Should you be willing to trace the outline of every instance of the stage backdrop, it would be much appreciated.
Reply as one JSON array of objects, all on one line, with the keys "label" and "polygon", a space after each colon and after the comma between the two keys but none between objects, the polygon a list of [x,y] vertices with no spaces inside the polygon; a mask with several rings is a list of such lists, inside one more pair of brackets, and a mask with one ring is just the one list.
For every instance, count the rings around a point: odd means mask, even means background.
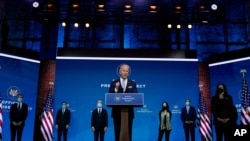
[{"label": "stage backdrop", "polygon": [[[167,101],[173,114],[172,121],[172,130],[170,138],[177,141],[184,140],[184,132],[182,127],[182,123],[180,119],[180,109],[184,106],[186,98],[190,98],[193,104],[197,109],[198,101],[198,65],[196,59],[188,60],[141,60],[121,58],[105,58],[95,58],[83,59],[77,58],[70,60],[58,56],[56,64],[55,97],[54,106],[56,112],[61,106],[61,101],[67,101],[72,114],[72,119],[68,135],[68,139],[72,141],[76,141],[80,140],[85,141],[89,141],[93,140],[93,134],[90,127],[91,115],[92,110],[96,107],[97,100],[100,99],[104,102],[105,95],[108,91],[110,82],[114,79],[118,78],[117,67],[124,62],[131,66],[131,73],[130,78],[136,81],[139,93],[144,93],[145,99],[145,104],[141,107],[135,108],[135,116],[133,124],[133,141],[152,141],[157,140],[159,123],[158,113],[161,108],[162,102]],[[108,141],[113,141],[114,139],[113,121],[111,117],[111,108],[104,105],[104,108],[108,109],[109,126],[104,138]],[[200,139],[200,135],[196,127],[196,137],[198,141]],[[57,138],[57,131],[54,129],[55,141]]]},{"label": "stage backdrop", "polygon": [[24,96],[23,101],[28,104],[28,115],[24,129],[23,134],[23,140],[21,141],[32,141],[33,139],[34,124],[34,120],[36,105],[37,91],[39,68],[39,61],[32,60],[0,53],[0,92],[2,97],[3,123],[3,130],[2,128],[3,136],[3,141],[7,141],[10,140],[10,129],[9,112],[11,104],[15,103],[16,101],[16,95],[21,92]]},{"label": "stage backdrop", "polygon": [[210,67],[210,74],[211,90],[211,94],[212,96],[215,95],[216,85],[219,83],[224,83],[227,87],[229,94],[233,97],[233,101],[237,109],[238,113],[238,124],[240,124],[240,117],[241,101],[242,79],[242,74],[240,73],[241,69],[245,69],[247,71],[246,76],[247,81],[249,85],[248,86],[250,85],[250,57],[245,57],[247,58],[241,58],[232,60],[228,60],[223,62],[214,63],[209,65]]}]

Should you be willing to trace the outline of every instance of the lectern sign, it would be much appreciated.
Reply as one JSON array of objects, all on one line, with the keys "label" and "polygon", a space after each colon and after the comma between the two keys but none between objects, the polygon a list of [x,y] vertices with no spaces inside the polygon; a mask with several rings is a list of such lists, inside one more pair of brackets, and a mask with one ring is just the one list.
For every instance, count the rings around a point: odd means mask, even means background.
[{"label": "lectern sign", "polygon": [[105,104],[108,105],[137,105],[139,106],[144,104],[144,94],[142,93],[106,93],[105,96]]}]

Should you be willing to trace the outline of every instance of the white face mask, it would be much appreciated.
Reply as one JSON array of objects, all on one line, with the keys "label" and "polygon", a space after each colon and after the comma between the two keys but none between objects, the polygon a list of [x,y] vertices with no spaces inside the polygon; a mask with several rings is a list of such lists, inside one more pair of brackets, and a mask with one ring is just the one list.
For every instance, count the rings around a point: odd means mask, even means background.
[{"label": "white face mask", "polygon": [[62,105],[62,109],[66,109],[66,105]]},{"label": "white face mask", "polygon": [[18,103],[19,102],[22,102],[22,98],[17,98]]},{"label": "white face mask", "polygon": [[97,107],[100,108],[102,107],[102,103],[97,103]]},{"label": "white face mask", "polygon": [[187,105],[185,106],[190,106],[190,102],[187,101],[185,104]]}]

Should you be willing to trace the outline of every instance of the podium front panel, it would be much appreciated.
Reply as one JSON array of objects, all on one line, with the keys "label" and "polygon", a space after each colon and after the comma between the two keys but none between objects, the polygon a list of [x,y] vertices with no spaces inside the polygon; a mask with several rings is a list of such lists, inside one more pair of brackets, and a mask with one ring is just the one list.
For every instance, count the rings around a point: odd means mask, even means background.
[{"label": "podium front panel", "polygon": [[106,93],[105,96],[105,103],[107,106],[118,105],[130,105],[139,106],[144,105],[144,93]]}]

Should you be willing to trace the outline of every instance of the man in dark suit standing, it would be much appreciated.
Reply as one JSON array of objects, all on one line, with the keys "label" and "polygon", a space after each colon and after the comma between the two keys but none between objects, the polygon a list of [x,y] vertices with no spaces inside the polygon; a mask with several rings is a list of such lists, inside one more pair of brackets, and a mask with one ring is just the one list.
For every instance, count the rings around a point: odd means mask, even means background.
[{"label": "man in dark suit standing", "polygon": [[71,114],[69,109],[67,109],[67,104],[64,100],[61,104],[62,108],[61,108],[57,111],[56,118],[56,127],[58,131],[58,141],[61,141],[61,136],[63,132],[63,137],[64,141],[67,141],[67,137],[68,129],[70,124]]},{"label": "man in dark suit standing", "polygon": [[24,103],[23,102],[23,96],[22,94],[18,94],[17,97],[17,103],[11,105],[9,116],[10,120],[11,139],[11,141],[15,141],[16,135],[17,133],[17,141],[21,141],[22,139],[22,137],[23,129],[25,125],[25,121],[27,117],[28,113],[28,105]]},{"label": "man in dark suit standing", "polygon": [[[109,92],[110,93],[137,93],[137,89],[136,84],[134,81],[128,79],[129,74],[130,76],[131,69],[129,65],[125,64],[121,64],[119,68],[118,67],[120,78],[112,81],[110,85]],[[121,109],[124,108],[128,108],[128,127],[129,137],[130,141],[132,141],[132,126],[134,115],[134,110],[133,106],[113,106],[111,115],[113,119],[115,136],[115,141],[119,141],[120,136],[121,124]]]},{"label": "man in dark suit standing", "polygon": [[102,102],[103,101],[99,100],[97,102],[97,108],[93,110],[91,118],[91,126],[92,130],[94,133],[94,141],[98,141],[99,135],[100,137],[100,141],[104,141],[104,135],[107,129],[108,125],[108,117],[107,110],[102,107]]},{"label": "man in dark suit standing", "polygon": [[195,131],[196,123],[195,125],[196,117],[197,117],[195,108],[192,106],[190,106],[190,101],[191,103],[190,99],[186,99],[185,106],[186,104],[186,106],[182,108],[181,113],[181,119],[183,123],[184,133],[185,131],[185,137],[186,141],[189,141],[189,135],[191,135],[191,141],[195,141]]}]

